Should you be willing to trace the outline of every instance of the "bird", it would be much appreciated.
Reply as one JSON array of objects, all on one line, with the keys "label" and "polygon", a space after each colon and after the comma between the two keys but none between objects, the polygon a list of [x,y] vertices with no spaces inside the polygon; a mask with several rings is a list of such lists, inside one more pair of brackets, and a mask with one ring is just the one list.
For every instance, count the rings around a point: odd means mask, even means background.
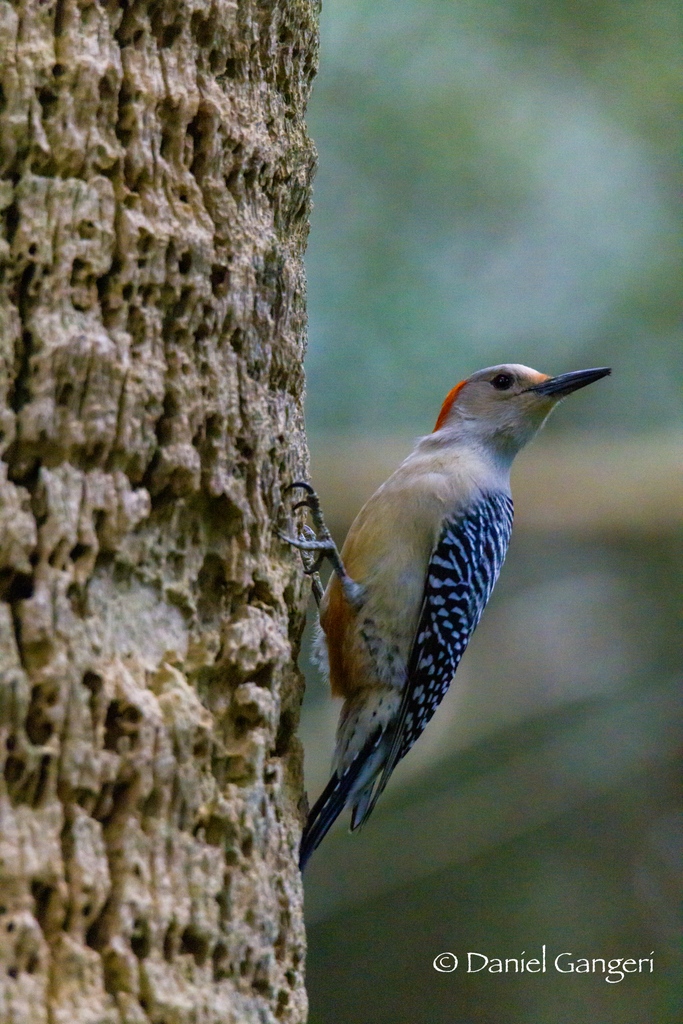
[{"label": "bird", "polygon": [[[355,831],[368,820],[393,771],[421,734],[450,686],[462,656],[489,599],[507,552],[514,520],[509,473],[514,457],[536,434],[560,399],[612,372],[607,366],[549,376],[521,364],[501,364],[477,371],[448,391],[431,434],[419,439],[411,453],[369,499],[354,519],[340,553],[326,526],[317,493],[309,482],[295,480],[288,489],[303,489],[305,496],[293,508],[307,507],[313,523],[296,538],[280,531],[280,538],[300,550],[319,605],[318,661],[329,679],[332,695],[343,698],[330,780],[307,816],[300,843],[299,862],[301,871],[345,806],[351,807],[350,830]],[[334,569],[324,593],[317,572],[326,558]]]}]

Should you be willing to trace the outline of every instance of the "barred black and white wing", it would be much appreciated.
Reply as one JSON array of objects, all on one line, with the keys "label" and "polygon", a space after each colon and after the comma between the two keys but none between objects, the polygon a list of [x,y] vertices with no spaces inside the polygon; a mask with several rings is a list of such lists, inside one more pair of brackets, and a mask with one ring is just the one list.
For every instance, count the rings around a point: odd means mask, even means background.
[{"label": "barred black and white wing", "polygon": [[429,562],[419,623],[409,659],[406,684],[397,718],[392,730],[392,743],[379,784],[368,809],[369,813],[397,763],[410,749],[433,715],[449,687],[464,651],[489,599],[503,563],[511,535],[513,516],[512,499],[504,493],[491,493],[483,496],[477,504],[464,514],[445,523]]}]

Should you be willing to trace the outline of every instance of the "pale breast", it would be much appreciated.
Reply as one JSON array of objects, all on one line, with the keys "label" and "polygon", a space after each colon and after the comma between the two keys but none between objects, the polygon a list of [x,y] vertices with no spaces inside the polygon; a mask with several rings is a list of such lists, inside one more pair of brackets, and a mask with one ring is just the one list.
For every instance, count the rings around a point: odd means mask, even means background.
[{"label": "pale breast", "polygon": [[483,471],[459,453],[423,451],[419,447],[396,471],[365,505],[352,525],[341,553],[349,575],[366,588],[367,600],[359,612],[353,612],[346,603],[337,580],[333,579],[328,587],[321,609],[321,621],[327,640],[333,694],[346,696],[375,683],[400,688],[404,685],[407,663],[421,610],[427,567],[444,521],[470,502]]}]

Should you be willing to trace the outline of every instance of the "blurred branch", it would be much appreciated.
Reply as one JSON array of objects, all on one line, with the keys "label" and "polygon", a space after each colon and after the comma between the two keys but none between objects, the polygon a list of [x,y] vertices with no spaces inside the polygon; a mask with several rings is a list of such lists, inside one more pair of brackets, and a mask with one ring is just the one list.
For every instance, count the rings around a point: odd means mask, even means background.
[{"label": "blurred branch", "polygon": [[[520,455],[512,472],[516,529],[594,532],[621,531],[662,532],[683,526],[683,435],[675,434],[617,439],[592,435],[569,439],[543,437]],[[364,502],[411,450],[412,438],[365,439],[353,436],[311,438],[312,479],[320,494],[329,524],[338,533],[343,533]]]}]

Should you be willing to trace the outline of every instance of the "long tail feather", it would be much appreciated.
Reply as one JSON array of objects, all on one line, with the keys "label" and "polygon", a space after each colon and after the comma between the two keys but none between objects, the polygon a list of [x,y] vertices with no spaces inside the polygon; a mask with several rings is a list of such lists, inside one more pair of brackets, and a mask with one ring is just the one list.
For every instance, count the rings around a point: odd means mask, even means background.
[{"label": "long tail feather", "polygon": [[299,858],[299,868],[303,871],[311,855],[323,839],[345,806],[363,770],[367,765],[368,756],[376,749],[381,737],[379,728],[340,776],[334,772],[323,792],[310,811],[301,839]]},{"label": "long tail feather", "polygon": [[302,835],[299,857],[299,868],[303,871],[311,855],[327,833],[343,809],[353,780],[344,777],[339,778],[335,773],[330,779],[323,792],[311,811]]}]

